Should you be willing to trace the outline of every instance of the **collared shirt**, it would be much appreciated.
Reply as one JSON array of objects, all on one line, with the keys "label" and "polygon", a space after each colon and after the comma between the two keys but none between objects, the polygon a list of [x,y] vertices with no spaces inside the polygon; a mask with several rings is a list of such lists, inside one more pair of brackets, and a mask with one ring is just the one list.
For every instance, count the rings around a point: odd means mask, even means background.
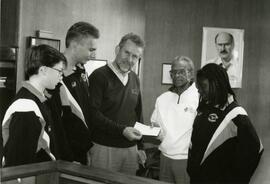
[{"label": "collared shirt", "polygon": [[124,75],[115,68],[112,63],[109,63],[108,65],[109,67],[115,74],[119,79],[124,86],[126,86],[126,85],[128,81],[128,77],[129,79],[128,74],[130,72],[125,73],[125,75]]},{"label": "collared shirt", "polygon": [[226,69],[226,70],[228,74],[229,79],[231,86],[232,87],[234,88],[241,87],[242,71],[240,67],[239,61],[237,59],[233,58],[229,61],[230,65],[226,68],[222,63],[222,61],[220,57],[219,57],[212,59],[206,62],[209,63],[215,63],[221,66]]},{"label": "collared shirt", "polygon": [[41,102],[42,103],[47,100],[44,94],[37,90],[30,82],[26,81],[24,81],[23,83],[22,81],[22,86],[27,89],[37,97]]}]

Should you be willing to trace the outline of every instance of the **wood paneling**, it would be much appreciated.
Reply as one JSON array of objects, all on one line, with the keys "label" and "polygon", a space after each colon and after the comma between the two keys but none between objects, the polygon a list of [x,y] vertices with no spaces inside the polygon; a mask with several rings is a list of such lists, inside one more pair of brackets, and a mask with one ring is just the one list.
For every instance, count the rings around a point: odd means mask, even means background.
[{"label": "wood paneling", "polygon": [[101,36],[98,42],[97,58],[110,60],[114,59],[114,49],[123,35],[129,32],[133,32],[138,34],[144,38],[145,26],[145,1],[143,0],[130,1],[122,0],[115,0],[111,1],[107,0],[49,0],[18,0],[21,4],[20,13],[19,48],[20,46],[18,68],[18,88],[20,87],[20,83],[23,79],[23,59],[26,47],[26,36],[34,36],[36,30],[46,30],[54,32],[54,38],[61,40],[61,51],[64,51],[65,47],[65,43],[64,41],[67,30],[74,23],[80,21],[86,21],[91,23],[97,27],[100,30]]},{"label": "wood paneling", "polygon": [[2,6],[2,0],[0,0],[0,46],[2,42],[2,18],[1,20],[2,14],[2,10],[1,12]]},{"label": "wood paneling", "polygon": [[19,4],[17,0],[2,0],[0,1],[1,5],[1,12],[0,10],[1,16],[0,15],[1,21],[1,25],[0,30],[1,28],[0,34],[1,32],[0,44],[3,46],[18,46],[18,40],[19,14]]}]

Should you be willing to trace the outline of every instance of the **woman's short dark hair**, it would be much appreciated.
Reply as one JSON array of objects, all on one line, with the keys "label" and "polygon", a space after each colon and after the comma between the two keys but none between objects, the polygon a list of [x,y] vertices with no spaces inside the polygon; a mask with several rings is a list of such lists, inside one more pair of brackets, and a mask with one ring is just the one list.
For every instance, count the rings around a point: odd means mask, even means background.
[{"label": "woman's short dark hair", "polygon": [[27,49],[25,57],[25,71],[26,79],[29,79],[32,75],[37,74],[40,67],[43,66],[52,67],[62,61],[65,66],[67,63],[65,56],[56,49],[48,45],[40,45],[38,46],[33,46]]},{"label": "woman's short dark hair", "polygon": [[218,65],[214,63],[210,63],[206,65],[201,69],[197,71],[197,81],[200,81],[206,79],[209,81],[209,103],[213,105],[218,105],[222,108],[227,102],[228,98],[228,94],[230,94],[234,96],[235,99],[235,95],[230,85],[228,75],[225,69]]},{"label": "woman's short dark hair", "polygon": [[68,29],[65,41],[66,47],[67,49],[69,46],[71,41],[74,40],[80,41],[81,39],[86,37],[91,36],[96,39],[100,38],[99,37],[99,31],[96,27],[91,24],[87,22],[78,22],[74,24]]}]

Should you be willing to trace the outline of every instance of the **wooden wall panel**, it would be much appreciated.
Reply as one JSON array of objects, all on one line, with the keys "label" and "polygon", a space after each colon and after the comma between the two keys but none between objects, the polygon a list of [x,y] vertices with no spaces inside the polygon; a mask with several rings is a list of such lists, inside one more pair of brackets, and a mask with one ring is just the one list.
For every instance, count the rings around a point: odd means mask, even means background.
[{"label": "wooden wall panel", "polygon": [[2,10],[1,12],[2,6],[2,0],[0,0],[0,46],[2,42],[2,18],[1,20],[2,14]]},{"label": "wooden wall panel", "polygon": [[68,28],[74,23],[78,21],[86,21],[91,23],[100,29],[101,36],[98,42],[97,58],[110,60],[114,59],[114,49],[123,35],[129,32],[133,32],[138,34],[144,38],[145,26],[145,1],[143,0],[130,1],[122,0],[115,0],[111,1],[105,0],[47,0],[17,0],[21,2],[20,16],[19,45],[20,46],[18,72],[18,81],[17,86],[20,87],[20,83],[23,79],[23,59],[26,47],[26,36],[34,36],[36,30],[46,30],[54,32],[54,38],[61,40],[61,51],[64,51],[65,47],[64,39]]},{"label": "wooden wall panel", "polygon": [[0,29],[1,29],[0,33],[1,36],[0,41],[0,45],[7,46],[18,46],[18,39],[19,13],[19,4],[17,0],[2,0],[0,1],[1,5],[1,9],[0,11],[1,17],[0,15],[1,20],[1,24]]}]

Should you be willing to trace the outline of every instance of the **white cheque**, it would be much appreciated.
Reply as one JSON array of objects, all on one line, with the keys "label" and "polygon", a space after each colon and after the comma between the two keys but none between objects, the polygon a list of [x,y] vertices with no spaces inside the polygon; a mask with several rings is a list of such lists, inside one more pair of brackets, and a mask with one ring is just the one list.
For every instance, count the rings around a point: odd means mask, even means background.
[{"label": "white cheque", "polygon": [[134,126],[134,128],[140,131],[142,135],[154,136],[158,136],[159,132],[160,132],[160,128],[158,127],[151,127],[138,122],[136,122]]}]

